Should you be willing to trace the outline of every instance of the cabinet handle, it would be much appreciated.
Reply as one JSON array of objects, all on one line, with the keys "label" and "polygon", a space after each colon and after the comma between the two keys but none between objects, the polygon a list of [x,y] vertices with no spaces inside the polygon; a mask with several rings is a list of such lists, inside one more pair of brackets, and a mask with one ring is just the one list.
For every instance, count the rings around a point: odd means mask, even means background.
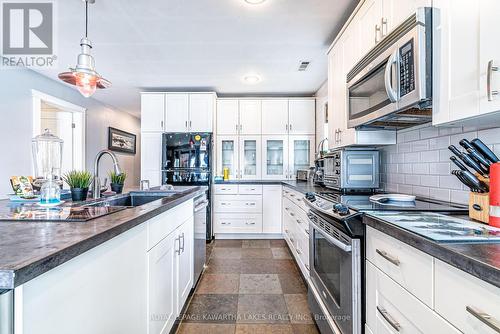
[{"label": "cabinet handle", "polygon": [[257,204],[253,202],[246,202],[245,205],[248,206],[254,206]]},{"label": "cabinet handle", "polygon": [[383,37],[387,35],[387,22],[388,24],[387,18],[383,17],[381,20],[381,36]]},{"label": "cabinet handle", "polygon": [[242,124],[240,124],[240,132],[242,132],[242,128],[243,128]]},{"label": "cabinet handle", "polygon": [[401,265],[400,264],[400,261],[395,257],[391,255],[390,255],[385,251],[378,249],[376,249],[376,253],[377,253],[382,257],[391,263],[397,266]]},{"label": "cabinet handle", "polygon": [[191,130],[192,125],[192,121],[189,121],[189,127]]},{"label": "cabinet handle", "polygon": [[344,132],[340,129],[338,130],[339,138],[339,143],[342,143],[342,132]]},{"label": "cabinet handle", "polygon": [[238,132],[238,124],[236,124],[235,127],[236,132]]},{"label": "cabinet handle", "polygon": [[185,238],[184,231],[181,236],[182,240],[182,247],[179,248],[182,250],[183,253],[185,250]]},{"label": "cabinet handle", "polygon": [[291,243],[294,243],[294,239],[292,238],[290,238]]},{"label": "cabinet handle", "polygon": [[[181,238],[180,236],[176,238],[175,237],[174,245],[174,249],[177,254],[177,255],[181,255]],[[178,240],[179,242],[179,249],[175,249],[175,245],[177,242]]]},{"label": "cabinet handle", "polygon": [[305,264],[306,269],[309,271],[310,271],[310,269],[309,265]]},{"label": "cabinet handle", "polygon": [[246,225],[254,225],[257,223],[253,222],[249,222],[251,223],[247,222],[246,221]]},{"label": "cabinet handle", "polygon": [[375,36],[374,40],[376,45],[379,41],[378,37],[380,32],[381,32],[381,29],[379,25],[377,23],[375,26]]},{"label": "cabinet handle", "polygon": [[290,214],[290,216],[294,217],[296,215],[292,212],[288,213]]},{"label": "cabinet handle", "polygon": [[289,230],[287,229],[285,229],[285,233],[289,234]]},{"label": "cabinet handle", "polygon": [[303,223],[300,219],[296,219],[296,221],[298,224],[302,224]]},{"label": "cabinet handle", "polygon": [[377,305],[377,310],[386,321],[398,332],[400,331],[401,327],[401,325],[384,309],[378,306]]},{"label": "cabinet handle", "polygon": [[308,229],[304,229],[305,233],[308,235],[310,235],[310,233]]},{"label": "cabinet handle", "polygon": [[295,248],[297,253],[300,255],[301,253],[302,255],[302,252],[299,248]]},{"label": "cabinet handle", "polygon": [[188,129],[188,122],[186,119],[185,124],[185,128]]},{"label": "cabinet handle", "polygon": [[480,310],[475,307],[471,306],[466,306],[466,311],[485,324],[494,330],[495,332],[500,333],[500,322],[491,316],[491,315]]},{"label": "cabinet handle", "polygon": [[164,121],[159,122],[161,123],[161,128],[163,131],[164,125]]},{"label": "cabinet handle", "polygon": [[231,223],[222,222],[221,225],[231,225]]},{"label": "cabinet handle", "polygon": [[492,90],[492,72],[496,72],[500,69],[496,66],[493,66],[493,60],[488,61],[487,76],[487,95],[488,101],[493,101],[493,96],[495,96],[499,94],[499,90]]},{"label": "cabinet handle", "polygon": [[285,129],[286,127],[286,131],[288,131],[288,124],[286,124]]},{"label": "cabinet handle", "polygon": [[289,126],[290,131],[292,131],[292,127],[293,128],[291,123]]}]

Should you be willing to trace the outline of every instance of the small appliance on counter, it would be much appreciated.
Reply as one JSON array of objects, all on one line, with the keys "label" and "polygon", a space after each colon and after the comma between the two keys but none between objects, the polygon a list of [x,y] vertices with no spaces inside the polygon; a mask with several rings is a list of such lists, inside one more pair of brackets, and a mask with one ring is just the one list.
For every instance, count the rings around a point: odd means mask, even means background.
[{"label": "small appliance on counter", "polygon": [[49,129],[45,129],[43,134],[39,135],[32,139],[32,150],[35,174],[34,186],[40,187],[40,205],[51,206],[61,204],[61,188],[62,184],[61,173],[62,160],[63,140],[52,134]]},{"label": "small appliance on counter", "polygon": [[314,173],[314,167],[312,167],[308,169],[297,169],[296,172],[296,180],[299,181],[310,181],[313,179]]},{"label": "small appliance on counter", "polygon": [[469,200],[469,215],[472,219],[489,224],[491,212],[490,207],[490,193],[495,193],[495,189],[493,189],[490,181],[494,181],[496,174],[492,172],[497,168],[491,168],[499,162],[499,158],[478,138],[474,139],[470,141],[464,138],[458,143],[465,149],[465,153],[461,151],[455,146],[451,144],[448,148],[454,155],[449,158],[459,169],[450,172],[454,175],[466,186],[470,189]]},{"label": "small appliance on counter", "polygon": [[379,151],[375,149],[367,149],[346,148],[334,151],[324,157],[324,175],[323,180],[325,187],[341,191],[357,190],[362,191],[371,190],[379,188]]},{"label": "small appliance on counter", "polygon": [[324,158],[322,157],[315,160],[315,172],[313,180],[315,184],[323,186],[324,184]]}]

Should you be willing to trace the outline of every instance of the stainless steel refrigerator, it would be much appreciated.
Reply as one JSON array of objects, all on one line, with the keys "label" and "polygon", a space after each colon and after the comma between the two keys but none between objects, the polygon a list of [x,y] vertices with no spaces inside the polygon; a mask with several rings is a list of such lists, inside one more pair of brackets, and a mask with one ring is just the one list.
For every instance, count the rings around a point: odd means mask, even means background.
[{"label": "stainless steel refrigerator", "polygon": [[212,177],[212,160],[213,146],[212,133],[163,133],[162,172],[162,184],[183,185],[200,185],[208,187],[207,199],[210,201],[207,210],[206,240],[212,240],[213,236],[213,230],[211,218],[211,196],[210,189]]}]

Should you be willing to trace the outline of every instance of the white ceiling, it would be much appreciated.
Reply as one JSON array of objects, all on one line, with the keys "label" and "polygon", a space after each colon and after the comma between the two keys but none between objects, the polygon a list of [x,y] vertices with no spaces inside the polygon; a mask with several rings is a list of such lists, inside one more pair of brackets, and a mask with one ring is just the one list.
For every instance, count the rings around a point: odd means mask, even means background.
[{"label": "white ceiling", "polygon": [[[97,0],[95,4],[90,6],[90,22],[89,37],[94,44],[93,52],[98,72],[113,83],[112,88],[97,92],[93,97],[107,104],[135,115],[140,115],[140,104],[139,91],[169,89],[214,90],[220,95],[282,95],[286,94],[303,95],[313,94],[327,78],[327,48],[359,0],[267,0],[263,5],[250,5],[242,0]],[[58,34],[58,69],[40,71],[53,78],[57,78],[57,73],[76,63],[76,57],[79,52],[79,41],[84,31],[84,6],[81,0],[57,0]],[[242,77],[249,73],[256,73],[263,79],[259,84],[250,85],[243,82]],[[312,61],[306,72],[298,72],[299,61]]]}]

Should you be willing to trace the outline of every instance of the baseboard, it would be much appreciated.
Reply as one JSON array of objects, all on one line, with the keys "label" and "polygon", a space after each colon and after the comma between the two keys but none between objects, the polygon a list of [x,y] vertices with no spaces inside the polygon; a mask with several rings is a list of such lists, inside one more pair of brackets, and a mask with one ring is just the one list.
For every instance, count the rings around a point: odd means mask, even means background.
[{"label": "baseboard", "polygon": [[243,233],[215,233],[215,239],[284,239],[284,238],[283,234],[279,233],[247,233],[249,234]]}]

